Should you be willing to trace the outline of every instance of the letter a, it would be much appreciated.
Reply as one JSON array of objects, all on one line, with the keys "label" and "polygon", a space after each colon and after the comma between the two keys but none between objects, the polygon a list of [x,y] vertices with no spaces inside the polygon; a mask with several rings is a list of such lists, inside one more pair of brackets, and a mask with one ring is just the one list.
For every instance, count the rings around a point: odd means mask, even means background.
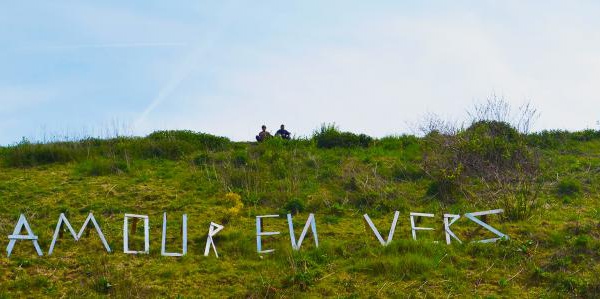
[{"label": "letter a", "polygon": [[[43,253],[38,243],[38,237],[34,234],[29,225],[24,215],[25,214],[21,214],[13,232],[13,234],[8,236],[9,242],[7,249],[7,257],[10,257],[12,251],[15,244],[17,240],[30,240],[32,241],[38,255],[42,257]],[[27,235],[21,235],[20,233],[23,228],[24,227],[27,232]]]}]

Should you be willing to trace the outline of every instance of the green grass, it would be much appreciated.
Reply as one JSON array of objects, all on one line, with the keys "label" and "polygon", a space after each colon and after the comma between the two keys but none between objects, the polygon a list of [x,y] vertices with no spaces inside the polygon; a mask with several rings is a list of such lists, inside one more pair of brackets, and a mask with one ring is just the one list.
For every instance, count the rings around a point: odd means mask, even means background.
[{"label": "green grass", "polygon": [[[594,132],[549,132],[528,136],[528,142],[540,149],[542,170],[540,195],[524,216],[491,216],[486,220],[512,239],[492,244],[471,243],[467,241],[493,237],[463,217],[452,228],[465,243],[445,246],[442,213],[463,213],[505,207],[501,204],[457,198],[455,202],[443,202],[428,193],[432,182],[422,171],[422,139],[412,136],[395,136],[364,142],[359,137],[327,131],[326,146],[319,146],[317,139],[283,141],[276,138],[261,144],[231,142],[223,138],[190,132],[159,132],[143,138],[124,138],[43,144],[25,143],[0,149],[0,233],[5,236],[11,234],[20,213],[24,213],[39,239],[44,253],[48,250],[59,214],[64,212],[77,231],[89,212],[93,212],[114,252],[107,254],[94,230],[77,243],[67,233],[58,241],[52,256],[37,257],[30,242],[18,242],[10,258],[0,257],[0,297],[240,297],[338,297],[349,298],[378,297],[596,297],[600,295],[600,283],[597,278],[600,267],[600,189],[600,137]],[[150,254],[138,256],[122,254],[122,226],[124,213],[147,214],[150,218]],[[182,213],[188,213],[188,255],[181,258],[159,256],[163,211],[169,212],[169,251],[180,250],[179,227]],[[297,253],[291,249],[285,214],[293,211],[297,238],[309,214],[315,212],[320,244],[316,249],[310,232]],[[265,229],[281,231],[279,236],[265,238],[263,247],[277,249],[273,254],[256,254],[255,215],[279,213],[279,218],[265,220]],[[393,242],[387,247],[380,246],[369,227],[364,224],[362,214],[368,213],[385,239],[395,210],[401,213]],[[202,256],[210,221],[224,224],[226,228],[215,237],[220,258]],[[419,225],[434,227],[435,231],[418,233],[419,241],[411,240],[409,216],[410,211],[435,213],[435,219],[424,218]],[[233,203],[224,197],[228,192],[239,194],[244,207],[232,213]],[[143,247],[139,225],[131,246]],[[511,201],[512,207],[519,214],[519,202]]]}]

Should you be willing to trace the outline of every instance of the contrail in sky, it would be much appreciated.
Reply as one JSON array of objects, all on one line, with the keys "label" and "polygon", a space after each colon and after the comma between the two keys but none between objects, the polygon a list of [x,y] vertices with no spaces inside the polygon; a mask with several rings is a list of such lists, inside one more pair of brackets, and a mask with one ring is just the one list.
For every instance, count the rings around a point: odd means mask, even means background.
[{"label": "contrail in sky", "polygon": [[[179,86],[197,67],[200,60],[204,55],[213,45],[219,32],[214,30],[209,32],[207,36],[203,38],[203,42],[198,45],[192,52],[183,59],[169,80],[159,91],[157,95],[143,111],[135,121],[132,128],[134,129],[144,122],[149,113],[151,113],[154,109],[171,95]],[[220,27],[223,28],[231,22],[231,18],[225,18]],[[232,5],[230,3],[228,9],[224,9],[224,12],[229,12]],[[227,13],[222,14],[227,16]]]},{"label": "contrail in sky", "polygon": [[146,119],[147,115],[151,112],[178,88],[181,83],[189,76],[196,67],[201,57],[203,57],[205,53],[213,44],[214,38],[208,38],[206,42],[197,47],[188,55],[183,59],[166,84],[162,86],[157,95],[152,101],[144,110],[136,120],[133,125],[134,129]]},{"label": "contrail in sky", "polygon": [[164,47],[180,47],[187,46],[187,43],[175,42],[139,42],[137,43],[107,43],[85,44],[71,44],[61,45],[33,46],[21,48],[21,50],[68,50],[91,49],[118,48],[141,48]]}]

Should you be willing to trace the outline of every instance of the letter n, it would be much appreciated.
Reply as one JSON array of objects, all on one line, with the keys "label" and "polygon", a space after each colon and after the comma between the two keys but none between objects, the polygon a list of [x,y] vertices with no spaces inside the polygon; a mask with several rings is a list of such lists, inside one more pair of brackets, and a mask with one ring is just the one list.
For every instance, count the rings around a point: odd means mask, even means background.
[{"label": "letter n", "polygon": [[295,239],[295,235],[293,226],[292,215],[287,213],[287,216],[291,241],[292,248],[295,250],[299,250],[301,246],[302,242],[306,235],[310,226],[313,234],[316,247],[318,247],[318,238],[315,219],[314,214],[310,213],[305,225],[298,240]]}]

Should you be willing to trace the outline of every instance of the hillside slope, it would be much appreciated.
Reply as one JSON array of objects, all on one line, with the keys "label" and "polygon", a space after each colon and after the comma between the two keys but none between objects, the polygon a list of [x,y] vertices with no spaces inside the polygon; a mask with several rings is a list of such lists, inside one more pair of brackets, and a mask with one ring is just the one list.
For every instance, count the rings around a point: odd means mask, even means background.
[{"label": "hillside slope", "polygon": [[[301,297],[452,297],[460,295],[480,297],[594,297],[600,295],[600,207],[598,184],[600,177],[600,139],[597,132],[550,132],[528,136],[528,143],[538,151],[541,171],[535,202],[514,203],[460,195],[450,201],[441,199],[433,190],[434,180],[423,168],[424,138],[405,136],[372,140],[366,136],[346,136],[349,143],[328,143],[319,139],[286,141],[274,139],[262,144],[230,142],[225,138],[189,132],[159,132],[147,137],[41,144],[24,143],[0,149],[3,164],[0,170],[0,235],[10,235],[22,212],[38,237],[44,256],[38,258],[30,241],[18,241],[10,257],[0,256],[0,297],[95,297],[105,295],[120,297]],[[451,228],[464,243],[445,244],[443,213],[459,214],[504,208],[526,210],[519,218],[504,214],[486,216],[484,220],[511,239],[487,244],[470,242],[495,236],[463,216]],[[123,218],[125,213],[148,215],[150,226],[150,254],[133,255],[123,254]],[[113,252],[108,254],[91,226],[78,243],[65,230],[51,256],[47,255],[60,212],[66,214],[76,232],[91,211],[95,216]],[[168,214],[168,251],[181,251],[180,227],[182,214],[188,214],[188,254],[183,257],[164,257],[160,255],[163,211]],[[297,252],[291,249],[286,213],[292,213],[297,239],[310,212],[315,214],[319,243],[318,249],[310,231]],[[273,253],[258,254],[256,247],[256,215],[280,215],[264,220],[264,231],[280,231],[280,235],[264,237],[263,249],[276,249]],[[363,217],[366,212],[386,239],[395,211],[400,212],[394,238],[388,246],[382,247]],[[219,257],[203,255],[210,221],[226,227],[214,237]],[[433,227],[434,231],[417,231],[418,241],[412,240],[409,212],[433,213],[434,217],[418,217],[420,227]],[[130,247],[141,251],[144,243],[141,221],[130,237]],[[483,183],[475,179],[467,188],[478,189]]]}]

